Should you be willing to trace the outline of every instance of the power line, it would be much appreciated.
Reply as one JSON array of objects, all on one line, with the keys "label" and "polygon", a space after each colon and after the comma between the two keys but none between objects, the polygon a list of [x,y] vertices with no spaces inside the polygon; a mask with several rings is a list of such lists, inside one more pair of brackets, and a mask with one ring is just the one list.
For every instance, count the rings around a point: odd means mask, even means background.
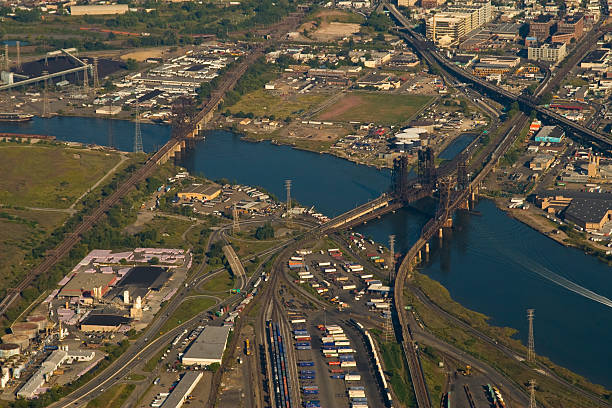
[{"label": "power line", "polygon": [[534,313],[534,309],[527,309],[527,315],[529,324],[528,339],[528,349],[527,360],[531,363],[535,363],[535,353],[534,334],[533,325]]},{"label": "power line", "polygon": [[133,151],[136,153],[143,153],[143,147],[141,131],[140,120],[140,109],[139,104],[137,104],[137,108],[135,125],[135,129],[134,144]]},{"label": "power line", "polygon": [[286,194],[287,204],[286,202],[287,212],[287,216],[291,215],[290,214],[291,206],[291,185],[292,181],[290,179],[286,179],[288,180],[285,180]]},{"label": "power line", "polygon": [[16,41],[16,71],[20,71],[21,70],[21,66],[20,49],[20,41]]}]

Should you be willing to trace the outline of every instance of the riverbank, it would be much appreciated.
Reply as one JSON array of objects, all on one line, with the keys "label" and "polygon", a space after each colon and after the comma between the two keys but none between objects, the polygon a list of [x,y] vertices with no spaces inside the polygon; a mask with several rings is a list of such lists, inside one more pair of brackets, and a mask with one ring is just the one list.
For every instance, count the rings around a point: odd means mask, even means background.
[{"label": "riverbank", "polygon": [[540,215],[536,214],[530,210],[516,209],[511,209],[507,207],[507,200],[499,198],[492,198],[498,208],[503,211],[506,215],[524,224],[565,247],[578,249],[584,251],[586,254],[594,256],[602,262],[612,266],[612,262],[605,253],[611,249],[610,248],[590,242],[583,238],[579,232],[561,227]]},{"label": "riverbank", "polygon": [[301,150],[321,154],[327,154],[334,157],[348,161],[352,163],[374,168],[378,170],[385,169],[390,169],[393,167],[389,164],[385,165],[379,165],[370,163],[341,154],[342,150],[335,151],[320,149],[310,146],[306,144],[300,145],[294,142],[272,138],[264,137],[249,132],[236,130],[229,127],[220,128],[220,129],[241,135],[241,139],[248,142],[256,143],[268,141],[273,145],[282,146],[288,146],[297,150]]}]

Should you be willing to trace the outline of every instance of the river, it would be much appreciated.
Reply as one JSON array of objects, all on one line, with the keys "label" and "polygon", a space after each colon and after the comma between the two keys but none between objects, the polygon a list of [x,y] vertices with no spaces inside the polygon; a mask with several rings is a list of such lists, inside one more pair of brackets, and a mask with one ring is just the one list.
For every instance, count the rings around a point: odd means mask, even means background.
[{"label": "river", "polygon": [[[433,244],[429,261],[421,271],[439,281],[450,291],[452,297],[467,307],[490,316],[492,324],[513,327],[519,330],[518,337],[526,344],[527,328],[526,309],[535,308],[535,338],[536,352],[594,381],[612,388],[612,376],[610,372],[612,333],[610,326],[612,315],[612,285],[611,268],[575,249],[566,248],[508,216],[491,202],[486,200],[479,203],[477,209],[482,215],[457,214],[452,235],[445,239],[441,248]],[[315,205],[318,210],[330,216],[336,215],[379,195],[389,184],[389,172],[363,166],[328,155],[323,155],[270,144],[245,142],[235,135],[224,131],[212,131],[184,158],[184,164],[190,172],[214,179],[224,178],[240,183],[260,186],[281,198],[285,197],[284,180],[292,179],[292,196],[305,206]],[[59,139],[106,145],[108,128],[112,127],[116,146],[121,149],[131,150],[134,128],[133,123],[85,118],[54,118],[46,120],[37,119],[26,124],[0,124],[0,132],[41,133],[52,135]],[[408,207],[362,226],[357,229],[386,245],[389,234],[396,234],[396,250],[405,251],[414,242],[428,215]],[[143,141],[146,152],[161,144],[169,137],[169,127],[142,124]]]}]

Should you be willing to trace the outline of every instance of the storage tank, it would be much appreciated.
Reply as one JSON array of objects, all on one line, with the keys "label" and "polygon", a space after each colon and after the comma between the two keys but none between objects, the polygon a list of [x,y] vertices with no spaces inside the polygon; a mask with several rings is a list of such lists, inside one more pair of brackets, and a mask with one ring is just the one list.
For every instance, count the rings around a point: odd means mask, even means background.
[{"label": "storage tank", "polygon": [[38,324],[31,322],[20,322],[14,324],[11,328],[12,334],[21,334],[26,336],[31,339],[36,338],[38,331]]},{"label": "storage tank", "polygon": [[48,322],[46,317],[41,315],[30,315],[32,316],[28,316],[26,320],[30,322],[34,323],[38,325],[38,330],[41,331],[45,330],[47,327]]},{"label": "storage tank", "polygon": [[26,349],[29,345],[29,340],[28,336],[20,334],[6,334],[1,337],[2,343],[6,344],[10,344],[10,343],[19,345],[22,351]]},{"label": "storage tank", "polygon": [[19,354],[20,350],[19,345],[15,344],[0,344],[0,357],[4,357],[7,358],[11,356]]}]

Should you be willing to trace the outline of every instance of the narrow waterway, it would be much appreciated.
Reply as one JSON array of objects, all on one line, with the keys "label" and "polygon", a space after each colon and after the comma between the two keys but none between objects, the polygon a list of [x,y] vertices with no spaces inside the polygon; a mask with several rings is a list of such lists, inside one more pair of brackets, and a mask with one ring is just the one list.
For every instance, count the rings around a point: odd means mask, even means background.
[{"label": "narrow waterway", "polygon": [[[454,299],[472,309],[490,316],[493,324],[513,327],[519,330],[518,337],[525,342],[527,330],[526,308],[535,308],[535,333],[536,351],[596,382],[612,387],[612,376],[609,371],[612,360],[612,332],[610,328],[612,309],[608,299],[612,298],[612,268],[577,250],[562,246],[506,215],[491,202],[482,201],[477,208],[481,215],[457,214],[454,230],[438,250],[436,244],[423,271],[446,286]],[[388,188],[389,172],[358,165],[329,155],[323,155],[265,143],[243,142],[237,135],[223,131],[211,131],[184,159],[184,164],[190,172],[214,179],[224,178],[240,183],[260,186],[281,198],[285,197],[284,180],[292,179],[292,196],[305,206],[315,206],[320,211],[332,217],[377,196]],[[59,139],[104,145],[108,143],[108,130],[110,125],[116,146],[123,150],[131,150],[133,143],[134,123],[83,118],[54,118],[49,120],[40,119],[24,124],[0,124],[0,132],[51,134]],[[357,228],[385,245],[390,234],[395,234],[397,251],[406,251],[416,239],[427,218],[426,214],[413,209],[403,209]],[[149,152],[169,138],[169,127],[144,124],[142,130],[145,149]]]}]

